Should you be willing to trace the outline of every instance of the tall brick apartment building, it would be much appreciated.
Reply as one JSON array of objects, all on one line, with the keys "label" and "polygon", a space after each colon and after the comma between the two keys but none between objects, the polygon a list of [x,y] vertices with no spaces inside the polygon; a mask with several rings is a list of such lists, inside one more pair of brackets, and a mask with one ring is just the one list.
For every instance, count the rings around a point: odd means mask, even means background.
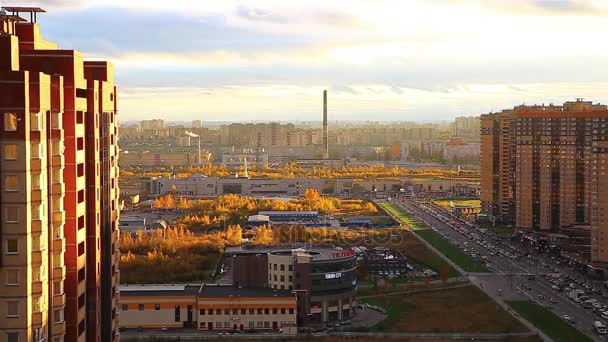
[{"label": "tall brick apartment building", "polygon": [[[38,8],[5,7],[0,15],[0,335],[0,341],[111,341],[117,339],[117,318],[118,250],[117,246],[119,209],[118,202],[117,92],[114,84],[112,64],[105,62],[86,62],[80,52],[61,49],[41,37],[36,19],[37,14],[44,11]],[[23,12],[30,20],[19,17]]]},{"label": "tall brick apartment building", "polygon": [[560,229],[581,225],[591,226],[591,260],[596,263],[608,263],[608,220],[606,209],[608,205],[608,178],[605,171],[608,166],[608,109],[606,105],[594,104],[579,99],[574,102],[567,102],[560,106],[520,106],[498,113],[481,115],[481,157],[482,177],[481,190],[482,210],[497,221],[514,225],[519,229],[537,230],[543,232],[556,232]]}]

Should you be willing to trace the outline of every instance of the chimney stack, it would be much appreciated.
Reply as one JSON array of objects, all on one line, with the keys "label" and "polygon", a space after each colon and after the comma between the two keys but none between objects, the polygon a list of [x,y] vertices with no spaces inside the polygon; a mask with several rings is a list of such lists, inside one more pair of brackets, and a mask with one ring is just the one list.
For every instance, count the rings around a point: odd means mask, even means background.
[{"label": "chimney stack", "polygon": [[323,159],[329,159],[328,134],[328,129],[327,108],[327,90],[324,90],[323,93]]}]

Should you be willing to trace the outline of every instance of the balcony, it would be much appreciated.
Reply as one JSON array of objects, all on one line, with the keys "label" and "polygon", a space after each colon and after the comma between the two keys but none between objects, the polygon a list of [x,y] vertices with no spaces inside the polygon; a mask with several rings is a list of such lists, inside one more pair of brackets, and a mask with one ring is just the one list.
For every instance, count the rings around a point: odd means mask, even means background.
[{"label": "balcony", "polygon": [[65,193],[65,184],[63,183],[54,183],[52,184],[52,188],[51,190],[53,195],[57,195]]},{"label": "balcony", "polygon": [[52,217],[53,215],[53,224],[56,226],[65,224],[65,212],[63,211],[59,211],[57,212],[53,212]]},{"label": "balcony", "polygon": [[65,334],[65,322],[60,322],[54,324],[52,329],[53,337],[58,337]]},{"label": "balcony", "polygon": [[64,279],[66,276],[66,267],[64,266],[60,266],[62,267],[54,267],[53,270],[53,280],[55,280]]},{"label": "balcony", "polygon": [[42,263],[42,251],[32,251],[31,254],[31,261],[32,265],[41,265]]},{"label": "balcony", "polygon": [[65,306],[66,304],[66,297],[65,292],[64,294],[58,295],[54,295],[53,298],[53,308],[58,309]]},{"label": "balcony", "polygon": [[38,233],[42,231],[42,221],[40,220],[31,220],[31,232],[34,233]]},{"label": "balcony", "polygon": [[38,326],[42,325],[42,312],[33,312],[32,315],[32,326]]},{"label": "balcony", "polygon": [[61,165],[64,165],[64,156],[62,155],[53,155],[51,160],[53,169],[54,168],[57,167]]},{"label": "balcony", "polygon": [[65,240],[63,239],[54,239],[52,243],[53,245],[53,251],[54,253],[58,253],[65,250]]},{"label": "balcony", "polygon": [[41,190],[39,189],[35,189],[31,191],[31,201],[34,202],[41,202],[42,197]]},{"label": "balcony", "polygon": [[33,295],[42,294],[43,290],[42,282],[40,281],[33,281],[32,284],[32,293]]}]

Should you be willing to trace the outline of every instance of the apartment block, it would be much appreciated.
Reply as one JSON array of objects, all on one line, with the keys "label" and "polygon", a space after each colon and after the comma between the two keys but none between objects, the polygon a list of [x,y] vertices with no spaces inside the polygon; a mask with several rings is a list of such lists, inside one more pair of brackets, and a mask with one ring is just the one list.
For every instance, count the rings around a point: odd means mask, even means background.
[{"label": "apartment block", "polygon": [[[42,9],[27,7],[4,7],[6,14],[0,16],[0,114],[2,118],[0,125],[0,235],[2,242],[0,252],[0,280],[0,298],[1,306],[7,311],[0,310],[0,341],[111,341],[117,339],[117,308],[118,255],[116,243],[118,236],[118,146],[117,100],[111,63],[103,62],[86,62],[78,51],[58,49],[56,45],[43,39],[35,19]],[[21,13],[29,14],[30,20],[19,17]]]},{"label": "apartment block", "polygon": [[592,260],[598,262],[608,261],[608,250],[605,246],[608,241],[603,239],[608,228],[605,215],[607,196],[605,171],[607,139],[608,108],[604,105],[596,104],[580,99],[560,105],[520,106],[498,113],[481,115],[481,160],[482,172],[481,191],[482,209],[498,222],[513,224],[519,229],[537,230],[543,232],[555,232],[561,228],[592,224]]}]

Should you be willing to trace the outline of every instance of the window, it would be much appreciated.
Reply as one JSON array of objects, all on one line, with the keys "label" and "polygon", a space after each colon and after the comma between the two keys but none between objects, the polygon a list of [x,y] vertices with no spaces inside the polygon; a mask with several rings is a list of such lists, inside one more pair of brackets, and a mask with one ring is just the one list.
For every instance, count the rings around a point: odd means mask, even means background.
[{"label": "window", "polygon": [[269,308],[265,308],[264,310],[264,314],[267,315],[269,315],[270,311]]},{"label": "window", "polygon": [[37,251],[41,250],[41,245],[40,240],[41,242],[41,235],[39,234],[35,234],[37,235],[32,234],[31,236],[32,244],[32,249],[33,251]]},{"label": "window", "polygon": [[79,217],[78,216],[77,225],[78,223],[78,228],[79,230],[83,228],[84,228],[85,224],[85,220],[84,215]]},{"label": "window", "polygon": [[264,327],[267,328],[271,327],[270,326],[270,322],[269,321],[265,321],[264,323]]},{"label": "window", "polygon": [[52,154],[55,155],[62,155],[64,152],[64,146],[63,141],[59,141],[55,140],[52,143]]},{"label": "window", "polygon": [[260,315],[263,313],[263,309],[259,308],[257,310],[257,314]]},{"label": "window", "polygon": [[293,314],[294,313],[294,309],[292,308],[289,309],[289,314]]},{"label": "window", "polygon": [[35,142],[31,143],[31,155],[32,159],[42,159],[42,153],[41,144],[38,142]]},{"label": "window", "polygon": [[4,145],[4,159],[7,160],[16,160],[17,158],[17,145],[13,144],[8,144]]},{"label": "window", "polygon": [[246,309],[241,309],[241,315],[245,315],[246,313]]},{"label": "window", "polygon": [[144,309],[144,304],[138,304],[138,309],[139,311],[143,311]]},{"label": "window", "polygon": [[62,113],[53,113],[51,117],[51,125],[52,129],[61,129],[62,127],[62,122],[63,118],[62,117]]},{"label": "window", "polygon": [[79,204],[80,203],[84,202],[85,198],[85,191],[83,190],[79,190],[77,194],[77,199]]},{"label": "window", "polygon": [[80,256],[84,254],[85,252],[85,244],[84,242],[80,242],[78,245],[78,256]]},{"label": "window", "polygon": [[230,322],[226,321],[225,323],[224,321],[224,326],[225,328],[229,328],[230,326]]},{"label": "window", "polygon": [[17,175],[7,175],[4,180],[5,182],[5,191],[10,192],[14,192],[18,191],[19,184]]},{"label": "window", "polygon": [[285,266],[286,265],[282,264],[280,266],[280,271],[285,271]]},{"label": "window", "polygon": [[222,313],[221,309],[216,309],[216,315],[221,315]]},{"label": "window", "polygon": [[78,139],[77,137],[77,150],[79,150],[79,151],[84,149],[84,139],[83,137],[79,137]]},{"label": "window", "polygon": [[59,309],[54,311],[54,322],[57,323],[63,322],[63,310]]},{"label": "window", "polygon": [[180,313],[181,315],[180,305],[176,305],[175,307],[174,320],[176,322],[180,322]]},{"label": "window", "polygon": [[254,321],[250,321],[248,325],[249,329],[253,329],[255,327],[255,323]]},{"label": "window", "polygon": [[254,315],[255,313],[255,309],[249,309],[249,313],[250,315]]},{"label": "window", "polygon": [[17,129],[17,122],[18,120],[16,114],[12,113],[4,113],[4,131],[16,131]]},{"label": "window", "polygon": [[52,182],[55,183],[62,183],[63,179],[63,175],[61,169],[53,169],[52,174]]},{"label": "window", "polygon": [[155,310],[158,310],[156,311],[160,310],[160,304],[155,304]]},{"label": "window", "polygon": [[7,239],[6,242],[6,254],[18,254],[19,252],[19,244],[17,239]]},{"label": "window", "polygon": [[230,315],[230,309],[224,309],[224,314],[226,315]]},{"label": "window", "polygon": [[30,124],[32,132],[33,131],[41,131],[41,119],[40,121],[41,116],[40,113],[31,113],[30,115],[31,119]]},{"label": "window", "polygon": [[205,315],[205,309],[200,309],[199,312],[199,314],[202,315],[200,316]]},{"label": "window", "polygon": [[17,332],[8,332],[7,335],[7,342],[20,342],[19,339],[19,333]]},{"label": "window", "polygon": [[7,304],[7,317],[19,317],[19,302],[17,301],[8,301]]},{"label": "window", "polygon": [[19,208],[17,207],[6,207],[5,212],[5,222],[8,223],[18,223],[19,221]]},{"label": "window", "polygon": [[85,321],[84,319],[80,321],[78,325],[78,336],[82,335],[83,332],[84,334],[85,328]]},{"label": "window", "polygon": [[84,176],[84,163],[81,163],[77,164],[77,177],[81,177]]},{"label": "window", "polygon": [[276,315],[277,313],[277,308],[273,308],[272,311],[272,313]]},{"label": "window", "polygon": [[128,311],[128,304],[122,304],[122,311]]},{"label": "window", "polygon": [[41,220],[43,216],[43,208],[42,204],[33,204],[32,207],[32,219],[35,220]]},{"label": "window", "polygon": [[293,269],[293,265],[289,265],[288,268],[289,271],[292,271]]},{"label": "window", "polygon": [[222,323],[220,322],[216,322],[216,328],[221,328],[222,327]]},{"label": "window", "polygon": [[208,309],[208,315],[213,315],[214,314],[214,310],[212,309]]},{"label": "window", "polygon": [[32,178],[31,176],[32,182],[32,188],[37,190],[41,189],[41,175],[39,174],[32,174]]},{"label": "window", "polygon": [[281,314],[284,314],[282,315],[286,314],[286,309],[285,308],[281,308]]},{"label": "window", "polygon": [[[85,294],[83,292],[78,298],[78,307],[81,308],[86,304]],[[142,305],[141,305],[142,307],[144,306]]]},{"label": "window", "polygon": [[85,268],[84,266],[83,268],[81,268],[78,272],[78,282],[82,282],[85,278],[86,273]]},{"label": "window", "polygon": [[19,285],[19,271],[17,270],[7,270],[6,273],[7,276],[6,281],[6,285],[15,286],[15,285]]}]

